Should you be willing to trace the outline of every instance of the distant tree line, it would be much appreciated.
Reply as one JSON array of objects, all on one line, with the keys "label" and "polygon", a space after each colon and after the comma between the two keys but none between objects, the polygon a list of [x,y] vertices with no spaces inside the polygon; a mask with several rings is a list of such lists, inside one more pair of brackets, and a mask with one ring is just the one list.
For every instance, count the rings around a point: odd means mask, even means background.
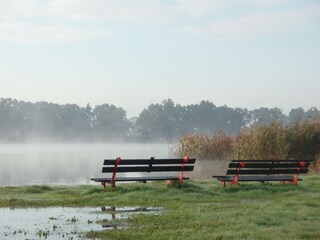
[{"label": "distant tree line", "polygon": [[85,141],[89,142],[102,141],[138,141],[145,142],[174,140],[185,134],[213,134],[219,132],[223,132],[227,134],[237,134],[241,129],[270,124],[275,121],[285,125],[308,119],[312,120],[320,118],[320,111],[316,108],[312,108],[306,111],[301,108],[292,109],[287,116],[279,108],[263,108],[252,110],[248,110],[244,108],[232,108],[225,106],[218,107],[208,101],[202,101],[198,104],[184,106],[174,103],[171,99],[165,100],[160,103],[150,105],[136,117],[128,120],[125,109],[109,104],[96,105],[93,109],[88,103],[86,107],[81,107],[75,104],[68,104],[62,105],[45,102],[31,103],[8,98],[0,98],[0,141],[7,142],[41,141],[45,140],[52,141]]}]

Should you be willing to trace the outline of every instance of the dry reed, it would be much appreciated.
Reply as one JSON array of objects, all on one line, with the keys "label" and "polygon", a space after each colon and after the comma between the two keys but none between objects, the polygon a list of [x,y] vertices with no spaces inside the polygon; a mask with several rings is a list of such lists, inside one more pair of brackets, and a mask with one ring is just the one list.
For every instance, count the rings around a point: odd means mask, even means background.
[{"label": "dry reed", "polygon": [[313,170],[320,172],[320,120],[316,121],[306,121],[283,127],[282,123],[274,122],[266,126],[260,126],[253,129],[244,130],[234,136],[229,136],[223,133],[219,133],[212,136],[202,135],[188,135],[181,137],[177,153],[181,156],[186,155],[196,157],[200,159],[223,159],[230,160],[231,158],[238,159],[310,159],[315,160],[312,166]]}]

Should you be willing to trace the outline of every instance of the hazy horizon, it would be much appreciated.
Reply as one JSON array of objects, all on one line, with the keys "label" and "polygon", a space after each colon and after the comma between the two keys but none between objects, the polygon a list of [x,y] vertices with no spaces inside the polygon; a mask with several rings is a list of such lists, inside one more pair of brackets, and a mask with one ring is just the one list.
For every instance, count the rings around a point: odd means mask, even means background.
[{"label": "hazy horizon", "polygon": [[61,104],[76,104],[84,107],[88,102],[92,106],[107,103],[126,109],[128,117],[136,116],[151,103],[158,103],[165,99],[171,99],[177,104],[185,105],[198,103],[202,100],[208,100],[216,105],[252,109],[261,107],[278,108],[287,113],[291,109],[299,107],[306,109],[313,107],[320,108],[320,103],[318,95],[320,71],[319,65],[320,57],[320,2],[315,0],[300,1],[296,0],[241,0],[237,1],[205,0],[179,0],[175,1],[159,0],[138,1],[134,0],[88,0],[75,1],[53,0],[35,1],[1,0],[0,5],[0,76],[1,82],[0,97],[32,102],[45,101]]},{"label": "hazy horizon", "polygon": [[[137,110],[136,115],[128,115],[128,110],[122,106],[119,106],[111,102],[100,103],[100,104],[94,105],[89,102],[84,105],[80,105],[76,103],[70,102],[61,103],[48,101],[46,100],[33,101],[29,101],[22,99],[17,99],[11,98],[11,99],[24,102],[36,103],[39,102],[46,102],[54,104],[62,105],[75,104],[82,108],[85,108],[88,104],[93,108],[101,104],[107,104],[113,105],[116,107],[121,108],[127,113],[127,117],[128,119],[132,118],[139,117],[139,115],[143,110],[148,108],[151,104],[159,104],[163,101],[165,101],[168,99],[162,99],[164,100],[158,102],[146,103],[146,106],[144,107],[139,111]],[[288,109],[284,109],[277,106],[273,106],[269,107],[262,106],[255,108],[251,108],[251,109],[245,106],[239,107],[235,106],[235,107],[224,104],[220,105],[217,105],[213,102],[212,103],[219,107],[225,106],[233,108],[239,108],[246,109],[250,111],[262,108],[277,108],[281,110],[283,114],[288,115],[289,111],[293,109],[299,108],[303,108],[304,112],[314,107],[316,107],[319,111],[320,109],[315,106],[311,106],[310,108],[305,108],[301,106],[298,106],[294,108]],[[208,101],[210,102],[209,100],[203,99],[198,102],[190,103],[185,104],[185,105],[175,102],[174,99],[170,99],[176,104],[178,104],[182,106],[186,106],[191,105],[198,104],[202,101]],[[1,95],[0,98],[1,100]]]}]

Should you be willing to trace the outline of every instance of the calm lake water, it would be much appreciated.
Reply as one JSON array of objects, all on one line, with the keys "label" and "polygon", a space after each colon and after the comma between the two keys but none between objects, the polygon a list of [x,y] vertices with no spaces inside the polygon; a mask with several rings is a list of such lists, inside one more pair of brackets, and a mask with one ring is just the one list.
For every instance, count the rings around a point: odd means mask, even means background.
[{"label": "calm lake water", "polygon": [[92,177],[103,177],[101,170],[104,159],[115,159],[116,157],[127,158],[148,158],[152,157],[159,158],[163,158],[172,157],[171,145],[167,144],[2,144],[0,147],[0,185],[10,185],[49,184],[95,184],[89,179]]}]

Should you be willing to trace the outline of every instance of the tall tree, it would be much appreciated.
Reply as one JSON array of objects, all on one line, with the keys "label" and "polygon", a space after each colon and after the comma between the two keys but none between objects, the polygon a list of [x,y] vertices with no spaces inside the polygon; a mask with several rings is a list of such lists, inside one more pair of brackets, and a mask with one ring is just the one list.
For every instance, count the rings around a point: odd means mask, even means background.
[{"label": "tall tree", "polygon": [[103,140],[107,139],[110,140],[116,140],[125,139],[129,131],[130,126],[130,122],[126,119],[126,112],[122,108],[118,108],[113,105],[106,104],[102,104],[95,107],[93,111],[93,128],[94,134],[98,139]]}]

